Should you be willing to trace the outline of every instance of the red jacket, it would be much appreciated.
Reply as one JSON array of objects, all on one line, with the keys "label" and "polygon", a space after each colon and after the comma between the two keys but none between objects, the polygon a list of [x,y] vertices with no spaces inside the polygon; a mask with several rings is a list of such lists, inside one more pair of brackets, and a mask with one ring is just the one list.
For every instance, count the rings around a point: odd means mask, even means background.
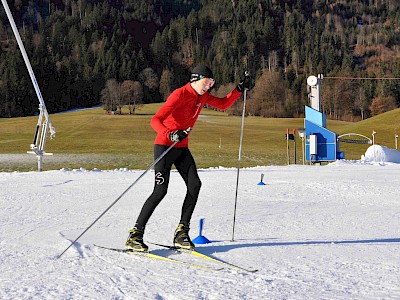
[{"label": "red jacket", "polygon": [[[225,110],[231,106],[240,96],[241,92],[237,91],[236,88],[223,98],[219,98],[211,95],[207,92],[202,95],[198,95],[196,91],[191,86],[189,82],[186,85],[173,91],[166,101],[154,116],[151,121],[151,125],[157,133],[155,140],[155,144],[158,144],[170,146],[173,142],[170,141],[168,136],[171,131],[188,129],[193,127],[204,105],[208,104],[214,107]],[[188,137],[181,142],[179,142],[174,146],[177,148],[188,147]]]}]

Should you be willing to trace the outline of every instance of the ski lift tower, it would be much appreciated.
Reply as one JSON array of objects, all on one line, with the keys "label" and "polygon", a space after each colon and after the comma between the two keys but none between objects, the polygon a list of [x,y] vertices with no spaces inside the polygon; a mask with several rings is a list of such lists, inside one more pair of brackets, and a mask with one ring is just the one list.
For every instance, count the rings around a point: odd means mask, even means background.
[{"label": "ski lift tower", "polygon": [[38,161],[38,171],[42,171],[43,167],[43,155],[51,155],[51,153],[45,153],[46,135],[49,129],[51,138],[55,138],[55,130],[50,120],[42,95],[25,49],[13,17],[10,10],[6,0],[1,0],[9,21],[16,39],[21,52],[37,96],[39,101],[39,109],[40,113],[36,127],[33,143],[30,145],[31,151],[28,151],[28,153],[36,154]]}]

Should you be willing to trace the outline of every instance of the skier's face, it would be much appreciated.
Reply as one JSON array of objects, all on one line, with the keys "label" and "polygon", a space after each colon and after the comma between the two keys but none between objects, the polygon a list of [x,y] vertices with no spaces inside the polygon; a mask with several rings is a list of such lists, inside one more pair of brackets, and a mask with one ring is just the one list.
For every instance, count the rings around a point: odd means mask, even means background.
[{"label": "skier's face", "polygon": [[197,81],[192,82],[191,84],[193,88],[197,93],[197,94],[202,95],[208,91],[214,84],[215,83],[214,79],[205,77]]}]

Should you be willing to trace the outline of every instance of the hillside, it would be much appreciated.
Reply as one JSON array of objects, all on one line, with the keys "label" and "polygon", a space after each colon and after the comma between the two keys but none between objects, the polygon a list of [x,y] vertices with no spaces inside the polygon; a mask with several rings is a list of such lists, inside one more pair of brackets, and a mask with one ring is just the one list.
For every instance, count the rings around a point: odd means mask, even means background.
[{"label": "hillside", "polygon": [[[153,160],[152,147],[155,134],[148,123],[160,104],[149,104],[140,109],[137,115],[108,115],[100,108],[50,115],[57,132],[56,138],[47,142],[47,152],[54,153],[54,156],[45,157],[45,170],[64,167],[75,168],[83,167],[88,169],[96,167],[104,169],[121,168],[145,168]],[[235,167],[237,163],[241,121],[240,117],[228,116],[224,113],[204,109],[190,137],[190,147],[195,156],[199,167]],[[254,117],[247,117],[245,121],[242,166],[273,165],[287,164],[285,133],[287,128],[303,128],[303,118],[278,119]],[[394,134],[399,131],[400,108],[361,122],[353,123],[328,120],[328,128],[339,134],[354,132],[371,137],[372,131],[375,130],[377,143],[394,149]],[[0,154],[24,154],[29,148],[37,120],[35,116],[25,118],[0,119]],[[0,170],[36,170],[36,160],[34,156],[26,154],[22,161],[7,162],[2,161]],[[341,143],[341,150],[345,152],[347,159],[359,159],[369,145],[348,144]],[[297,163],[301,163],[301,141],[297,137]],[[293,163],[293,144],[291,144],[291,162]]]},{"label": "hillside", "polygon": [[[57,131],[56,138],[47,142],[47,152],[55,152],[54,157],[45,157],[45,161],[57,160],[59,154],[69,154],[77,155],[75,164],[73,158],[69,163],[70,167],[101,168],[119,167],[142,168],[151,163],[153,156],[152,150],[155,134],[150,125],[150,119],[160,104],[150,104],[145,106],[133,116],[127,115],[107,115],[101,108],[51,115],[51,120]],[[190,137],[192,150],[200,167],[219,166],[232,166],[236,165],[241,122],[241,118],[231,116],[211,110],[204,109]],[[278,147],[284,147],[284,135],[287,126],[297,128],[302,126],[302,119],[267,119],[255,117],[246,118],[243,166],[283,163],[285,159],[282,150]],[[37,118],[29,117],[26,118],[0,119],[0,153],[25,153],[28,149],[32,139]],[[35,158],[31,155],[31,168],[35,168]],[[83,159],[79,159],[79,154],[85,155]],[[93,158],[88,160],[87,153]],[[56,162],[56,168],[61,167]],[[48,163],[47,168],[53,165]]]},{"label": "hillside", "polygon": [[[345,125],[338,128],[337,132],[338,134],[351,133],[356,133],[364,135],[372,139],[372,134],[375,130],[375,143],[381,145],[391,148],[395,149],[395,135],[400,133],[400,109],[396,109],[373,117],[366,120],[354,123],[348,123]],[[341,143],[341,150],[345,151],[346,155],[348,152],[347,158],[357,159],[361,158],[351,149],[367,149],[369,145],[361,145],[349,144]],[[400,141],[398,144],[398,149],[400,149]]]}]

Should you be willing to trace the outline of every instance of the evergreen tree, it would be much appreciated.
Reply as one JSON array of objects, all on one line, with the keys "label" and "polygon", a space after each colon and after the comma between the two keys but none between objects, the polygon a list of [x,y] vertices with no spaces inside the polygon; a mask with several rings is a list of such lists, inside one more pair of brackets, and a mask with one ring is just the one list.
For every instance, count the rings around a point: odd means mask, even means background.
[{"label": "evergreen tree", "polygon": [[[192,67],[200,63],[212,66],[217,82],[222,86],[238,80],[245,69],[261,78],[265,68],[283,75],[282,79],[285,87],[283,104],[275,115],[291,116],[300,114],[305,100],[306,77],[312,74],[376,77],[399,77],[399,70],[400,40],[396,26],[400,21],[400,5],[395,1],[318,1],[299,0],[293,1],[238,1],[234,0],[198,1],[164,0],[159,2],[142,0],[106,1],[64,1],[62,5],[47,0],[29,2],[13,1],[9,2],[46,102],[47,109],[52,112],[83,105],[97,105],[107,80],[114,79],[118,82],[129,80],[142,82],[146,102],[161,101],[168,90],[162,85],[152,88],[145,84],[142,77],[145,69],[152,68],[157,79],[173,89],[184,84]],[[35,95],[4,11],[0,8],[0,70],[1,94],[4,100],[0,109],[0,116],[10,117],[37,113],[37,105],[32,105]],[[397,81],[373,81],[369,80],[356,85],[353,97],[345,97],[336,101],[334,89],[343,90],[345,84],[323,82],[326,87],[326,93],[332,93],[331,103],[325,103],[324,108],[332,118],[344,118],[349,114],[368,116],[371,99],[393,96],[397,105],[400,105],[400,88]],[[170,83],[170,76],[163,70],[169,70],[175,75]],[[359,104],[355,104],[356,95],[361,95]],[[11,52],[19,54],[14,57]]]}]

